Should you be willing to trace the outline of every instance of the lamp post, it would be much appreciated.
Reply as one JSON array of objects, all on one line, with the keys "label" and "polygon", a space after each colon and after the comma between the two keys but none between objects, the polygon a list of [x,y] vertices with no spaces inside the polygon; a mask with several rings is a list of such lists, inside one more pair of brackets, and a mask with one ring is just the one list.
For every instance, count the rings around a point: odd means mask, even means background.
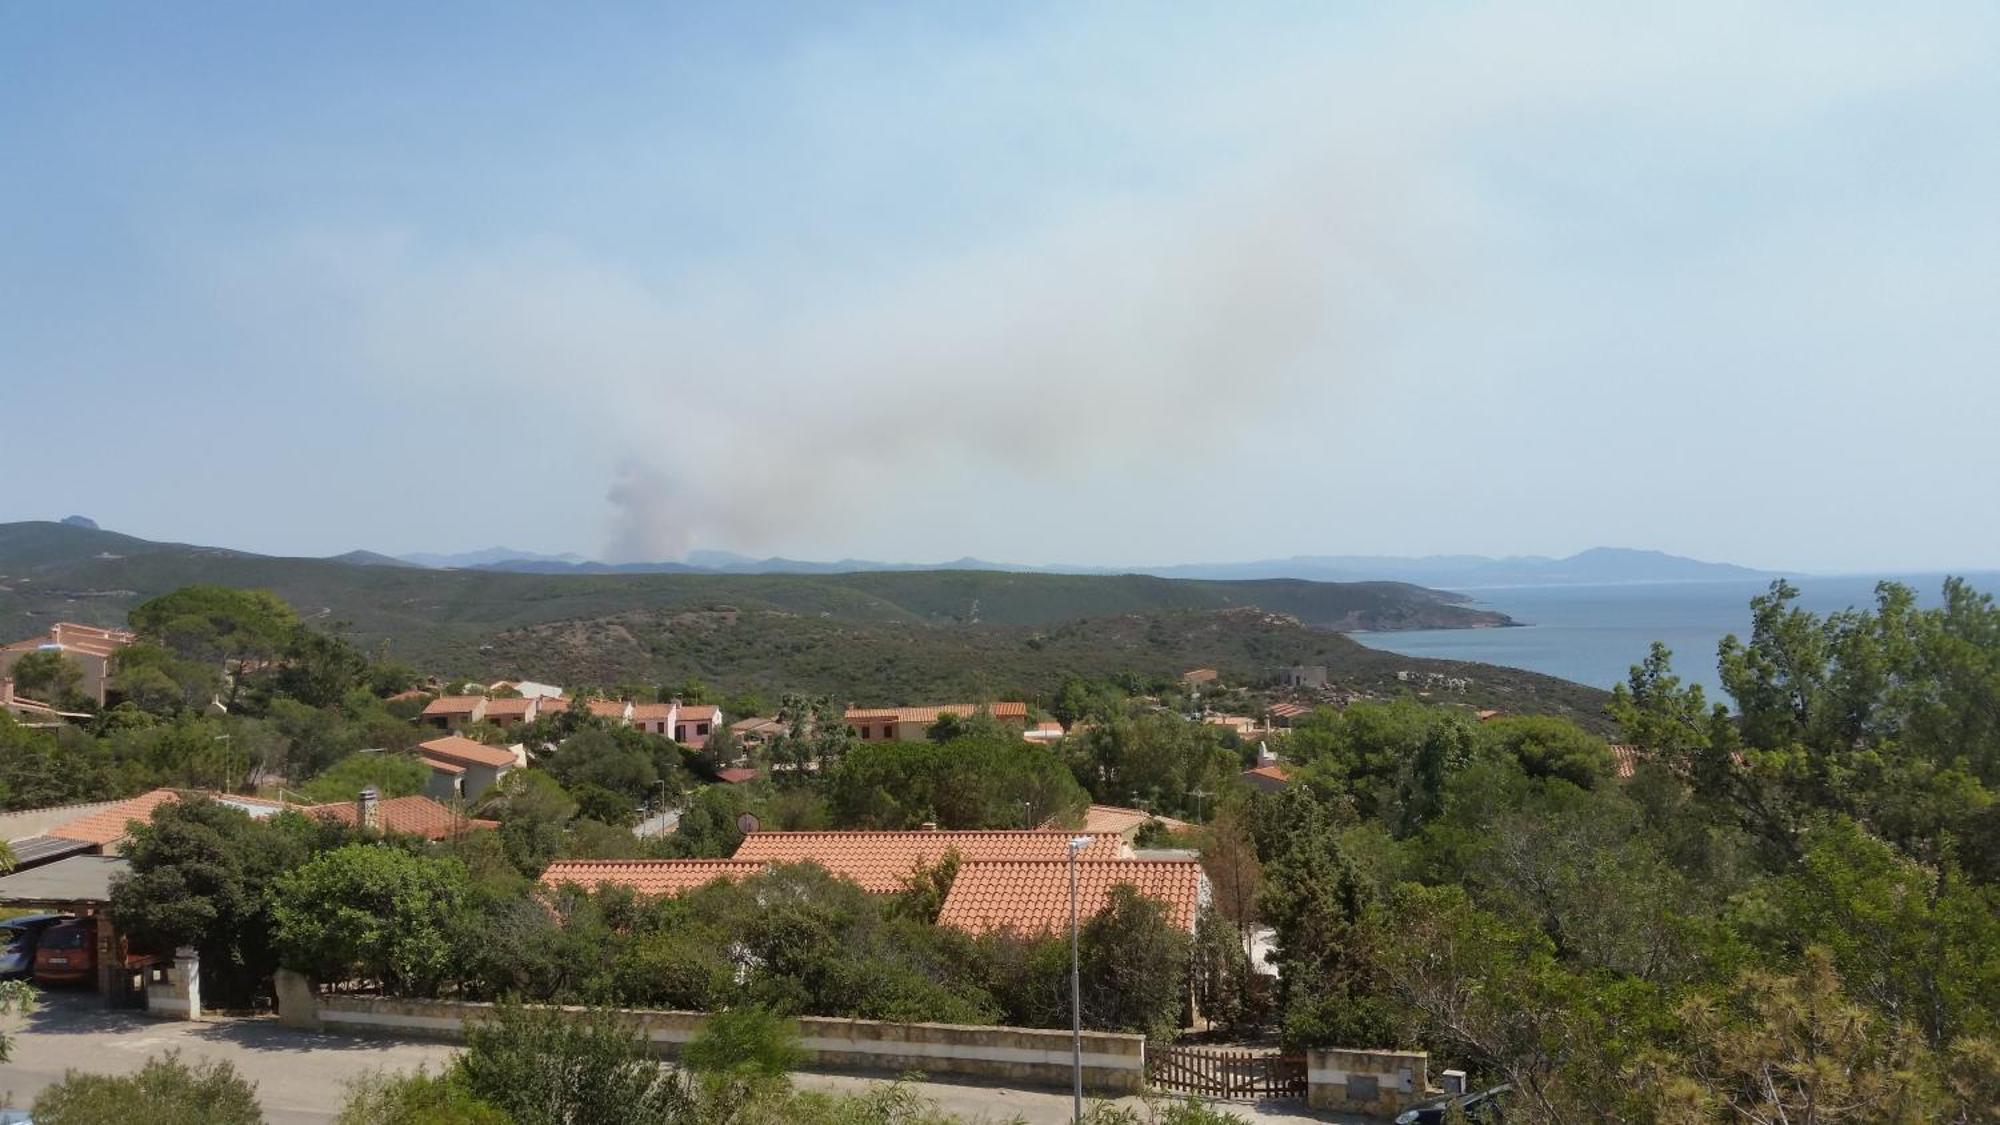
[{"label": "lamp post", "polygon": [[1092,841],[1090,836],[1077,836],[1070,839],[1067,846],[1070,882],[1070,930],[1072,961],[1071,977],[1074,1121],[1080,1123],[1083,1116],[1083,1080],[1081,1044],[1079,926],[1078,917],[1078,859],[1081,849]]}]

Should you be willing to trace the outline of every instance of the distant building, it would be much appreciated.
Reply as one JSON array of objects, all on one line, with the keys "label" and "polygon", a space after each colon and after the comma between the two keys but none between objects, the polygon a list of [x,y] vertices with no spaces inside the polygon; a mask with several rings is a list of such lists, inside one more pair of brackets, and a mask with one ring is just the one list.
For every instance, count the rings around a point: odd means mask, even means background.
[{"label": "distant building", "polygon": [[1288,729],[1314,713],[1315,708],[1305,704],[1290,702],[1282,702],[1272,705],[1266,712],[1270,724],[1273,728]]},{"label": "distant building", "polygon": [[420,743],[416,753],[433,772],[425,792],[439,800],[475,800],[500,781],[508,772],[525,765],[525,752],[491,746],[455,735]]},{"label": "distant building", "polygon": [[1179,679],[1183,687],[1192,689],[1214,683],[1219,680],[1219,674],[1214,668],[1198,668],[1184,672]]},{"label": "distant building", "polygon": [[773,718],[752,716],[729,724],[730,731],[740,745],[746,748],[762,745],[789,733],[788,725]]},{"label": "distant building", "polygon": [[716,727],[720,725],[723,717],[720,708],[714,705],[691,705],[679,704],[673,720],[673,738],[676,743],[697,747],[705,747]]},{"label": "distant building", "polygon": [[1240,776],[1245,782],[1261,792],[1274,793],[1286,787],[1290,781],[1289,773],[1282,764],[1275,764],[1259,766],[1243,771]]},{"label": "distant building", "polygon": [[526,697],[487,699],[482,720],[504,728],[535,720],[538,715],[538,699]]},{"label": "distant building", "polygon": [[630,717],[630,723],[644,732],[666,736],[671,732],[675,717],[676,706],[672,703],[633,704]]},{"label": "distant building", "polygon": [[983,709],[995,719],[1024,731],[1027,726],[1027,708],[1024,702],[998,702],[986,705],[955,704],[930,707],[850,709],[844,714],[845,722],[856,738],[865,741],[921,741],[927,738],[930,728],[941,718],[948,715],[962,719],[968,719]]},{"label": "distant building", "polygon": [[116,653],[138,640],[134,633],[66,622],[53,625],[46,635],[16,642],[0,648],[0,679],[13,679],[13,668],[23,657],[40,652],[56,652],[66,657],[80,669],[82,674],[76,688],[79,693],[101,707],[105,705],[109,681],[116,672]]},{"label": "distant building", "polygon": [[1215,726],[1230,730],[1242,737],[1254,736],[1263,729],[1255,717],[1221,714],[1212,714],[1204,717],[1202,721],[1206,725]]},{"label": "distant building", "polygon": [[488,702],[485,696],[463,695],[446,695],[431,701],[420,714],[418,722],[423,725],[454,732],[485,718]]},{"label": "distant building", "polygon": [[1309,666],[1301,665],[1285,668],[1280,674],[1280,681],[1285,687],[1297,689],[1313,689],[1324,688],[1328,681],[1328,670],[1326,666]]}]

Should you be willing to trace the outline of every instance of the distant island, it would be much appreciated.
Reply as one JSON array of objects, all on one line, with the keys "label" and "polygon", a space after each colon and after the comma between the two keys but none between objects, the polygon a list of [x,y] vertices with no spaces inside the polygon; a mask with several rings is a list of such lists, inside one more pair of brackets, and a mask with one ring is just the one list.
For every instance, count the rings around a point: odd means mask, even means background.
[{"label": "distant island", "polygon": [[1166,578],[1221,580],[1291,579],[1328,582],[1402,582],[1459,589],[1533,585],[1586,585],[1651,582],[1719,581],[1769,578],[1776,574],[1726,563],[1705,562],[1654,550],[1607,547],[1592,548],[1567,557],[1450,555],[1413,557],[1387,556],[1306,556],[1238,562],[1124,567],[1013,564],[966,557],[938,563],[907,563],[857,559],[811,561],[777,557],[758,558],[725,551],[692,551],[684,560],[609,564],[571,554],[550,555],[497,547],[462,553],[411,553],[392,558],[363,550],[340,556],[340,560],[538,574],[700,573],[715,574],[826,574],[908,571],[959,570],[1081,575],[1142,575]]}]

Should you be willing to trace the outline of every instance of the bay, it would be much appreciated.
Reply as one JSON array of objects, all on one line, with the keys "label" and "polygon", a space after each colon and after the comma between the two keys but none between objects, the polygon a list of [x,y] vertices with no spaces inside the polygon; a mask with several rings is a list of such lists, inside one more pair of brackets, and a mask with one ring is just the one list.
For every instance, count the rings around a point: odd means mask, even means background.
[{"label": "bay", "polygon": [[[1481,662],[1531,670],[1606,689],[1626,680],[1630,667],[1644,658],[1652,641],[1663,641],[1674,653],[1674,669],[1686,682],[1701,683],[1712,699],[1721,698],[1714,664],[1718,643],[1729,633],[1748,639],[1751,598],[1767,590],[1769,580],[1463,589],[1478,607],[1504,612],[1523,625],[1511,628],[1354,633],[1354,639],[1371,647],[1410,656]],[[1924,606],[1940,604],[1944,573],[1882,576],[1793,576],[1788,579],[1802,591],[1797,604],[1818,614],[1874,604],[1876,584],[1885,578],[1911,586]],[[1989,593],[2000,590],[2000,571],[1964,573],[1976,588]]]}]

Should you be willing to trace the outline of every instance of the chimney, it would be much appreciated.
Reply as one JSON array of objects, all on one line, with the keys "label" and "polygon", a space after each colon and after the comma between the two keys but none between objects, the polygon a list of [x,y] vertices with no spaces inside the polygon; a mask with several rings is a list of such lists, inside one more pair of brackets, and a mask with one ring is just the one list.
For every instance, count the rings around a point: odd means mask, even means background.
[{"label": "chimney", "polygon": [[11,676],[6,677],[0,677],[0,706],[12,705],[14,699],[14,681]]},{"label": "chimney", "polygon": [[1258,747],[1257,762],[1259,767],[1277,764],[1277,755],[1269,750],[1266,742],[1260,741]]},{"label": "chimney", "polygon": [[361,789],[357,799],[357,827],[365,831],[372,831],[379,828],[378,792],[374,787]]},{"label": "chimney", "polygon": [[925,821],[920,826],[920,830],[928,832],[935,832],[939,830],[939,826],[937,822],[933,821]]}]

